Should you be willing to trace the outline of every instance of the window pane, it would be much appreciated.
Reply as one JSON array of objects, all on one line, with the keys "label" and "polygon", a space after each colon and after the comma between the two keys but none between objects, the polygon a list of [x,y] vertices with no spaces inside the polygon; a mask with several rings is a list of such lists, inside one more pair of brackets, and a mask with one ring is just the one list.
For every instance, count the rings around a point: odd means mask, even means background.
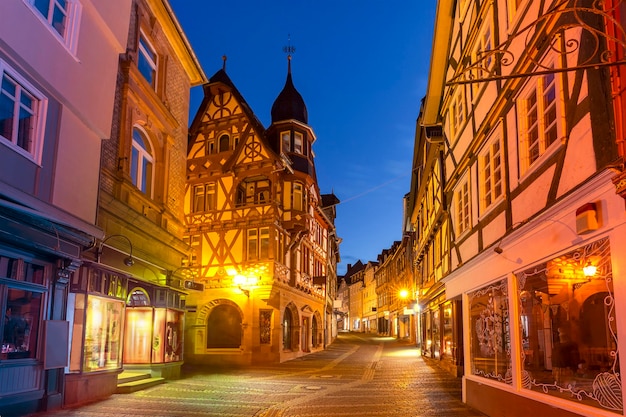
[{"label": "window pane", "polygon": [[12,99],[3,92],[0,96],[0,135],[12,142],[13,121],[14,103]]},{"label": "window pane", "polygon": [[53,12],[52,19],[52,26],[61,36],[65,36],[66,14],[65,10],[56,5]]},{"label": "window pane", "polygon": [[154,86],[155,84],[156,55],[155,53],[148,44],[146,40],[141,36],[140,38],[138,60],[138,68],[140,72],[148,82],[150,85]]},{"label": "window pane", "polygon": [[17,145],[27,151],[32,151],[31,146],[31,133],[33,129],[33,115],[29,112],[23,109],[20,109],[17,140]]},{"label": "window pane", "polygon": [[138,180],[139,180],[138,176],[139,164],[139,155],[138,150],[134,147],[132,148],[131,157],[131,177],[132,181],[135,186],[139,187]]},{"label": "window pane", "polygon": [[470,306],[470,349],[471,373],[482,377],[512,384],[511,369],[508,300],[507,295],[507,280],[502,280],[469,294]]},{"label": "window pane", "polygon": [[37,10],[47,19],[48,19],[49,8],[50,4],[50,0],[34,0],[34,5]]},{"label": "window pane", "polygon": [[[518,297],[520,315],[522,366],[522,382],[524,388],[603,409],[622,410],[622,399],[613,397],[611,387],[620,385],[620,371],[617,350],[618,340],[609,239],[603,239],[517,274],[520,289]],[[585,274],[583,268],[589,264],[596,267],[595,274]]]},{"label": "window pane", "polygon": [[1,359],[12,359],[35,358],[36,354],[39,331],[41,304],[42,302],[41,293],[18,289],[10,288],[7,291],[6,309],[4,320],[3,338]]},{"label": "window pane", "polygon": [[268,259],[269,257],[269,249],[270,243],[269,232],[269,228],[264,228],[260,230],[261,235],[260,238],[260,259]]}]

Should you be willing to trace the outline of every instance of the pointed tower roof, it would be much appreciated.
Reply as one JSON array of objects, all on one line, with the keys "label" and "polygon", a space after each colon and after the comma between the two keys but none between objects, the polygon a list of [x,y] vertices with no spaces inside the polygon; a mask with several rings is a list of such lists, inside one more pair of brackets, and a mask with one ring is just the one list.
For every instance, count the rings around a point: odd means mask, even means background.
[{"label": "pointed tower roof", "polygon": [[288,72],[285,86],[276,99],[271,110],[271,122],[274,123],[280,121],[294,119],[308,125],[308,115],[306,106],[302,97],[293,84],[291,73],[291,54],[288,57]]}]

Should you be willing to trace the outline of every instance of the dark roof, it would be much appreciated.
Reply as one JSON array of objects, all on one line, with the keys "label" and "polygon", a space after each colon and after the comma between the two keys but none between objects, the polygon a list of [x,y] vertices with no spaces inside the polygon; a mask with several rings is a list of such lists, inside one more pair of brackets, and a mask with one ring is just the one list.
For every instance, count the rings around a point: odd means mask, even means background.
[{"label": "dark roof", "polygon": [[271,111],[271,122],[273,123],[281,121],[294,119],[308,125],[308,114],[306,106],[302,97],[293,84],[291,73],[291,61],[289,58],[288,65],[288,72],[285,85],[273,104]]}]

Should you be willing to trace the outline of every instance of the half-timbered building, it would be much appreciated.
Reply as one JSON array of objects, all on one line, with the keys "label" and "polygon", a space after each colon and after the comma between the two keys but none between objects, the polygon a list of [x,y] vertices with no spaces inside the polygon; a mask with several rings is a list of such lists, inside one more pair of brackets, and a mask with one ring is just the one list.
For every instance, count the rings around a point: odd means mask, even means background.
[{"label": "half-timbered building", "polygon": [[[626,264],[622,253],[626,243],[624,198],[614,188],[623,178],[623,138],[616,138],[615,121],[624,117],[612,102],[620,83],[612,67],[623,64],[623,28],[614,17],[622,2],[566,1],[506,1],[440,0],[437,8],[430,75],[419,128],[429,142],[422,145],[419,165],[426,168],[414,213],[420,243],[443,231],[441,242],[417,244],[422,264],[432,249],[442,260],[429,260],[421,278],[433,300],[440,294],[459,302],[463,325],[464,401],[489,415],[609,416],[623,413],[623,381],[620,351],[624,350],[623,330],[626,305],[623,274]],[[428,202],[444,205],[444,210],[429,211]],[[444,265],[440,278],[436,274],[438,264]],[[432,182],[436,189],[432,194],[426,191]]]},{"label": "half-timbered building", "polygon": [[[326,294],[328,274],[336,274],[337,242],[334,231],[334,210],[326,210],[318,187],[312,146],[316,139],[313,129],[309,126],[306,104],[292,82],[290,56],[286,83],[271,108],[271,125],[265,129],[228,76],[224,68],[215,73],[204,87],[204,98],[190,128],[187,164],[187,189],[185,201],[186,237],[193,251],[192,264],[197,270],[195,282],[203,287],[191,292],[187,297],[186,361],[197,363],[230,363],[243,364],[269,361],[276,362],[291,359],[323,348],[331,310]],[[325,198],[332,205],[338,204],[336,198]]]}]

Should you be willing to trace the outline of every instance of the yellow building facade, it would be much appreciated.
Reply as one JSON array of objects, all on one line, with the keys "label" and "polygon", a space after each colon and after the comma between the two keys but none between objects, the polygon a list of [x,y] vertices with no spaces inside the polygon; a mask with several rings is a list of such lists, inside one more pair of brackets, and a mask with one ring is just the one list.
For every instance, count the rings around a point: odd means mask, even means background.
[{"label": "yellow building facade", "polygon": [[[204,98],[191,126],[187,163],[187,186],[185,200],[186,239],[193,252],[191,264],[194,275],[184,285],[189,288],[185,337],[185,362],[190,363],[242,364],[285,361],[323,348],[328,341],[331,306],[327,301],[327,288],[336,268],[338,254],[334,228],[334,210],[326,210],[317,183],[312,146],[316,138],[308,122],[306,106],[291,79],[291,59],[285,86],[272,107],[272,123],[268,129],[264,128],[226,73],[225,67],[213,75],[204,87]],[[339,200],[326,197],[324,201],[336,204]]]}]

